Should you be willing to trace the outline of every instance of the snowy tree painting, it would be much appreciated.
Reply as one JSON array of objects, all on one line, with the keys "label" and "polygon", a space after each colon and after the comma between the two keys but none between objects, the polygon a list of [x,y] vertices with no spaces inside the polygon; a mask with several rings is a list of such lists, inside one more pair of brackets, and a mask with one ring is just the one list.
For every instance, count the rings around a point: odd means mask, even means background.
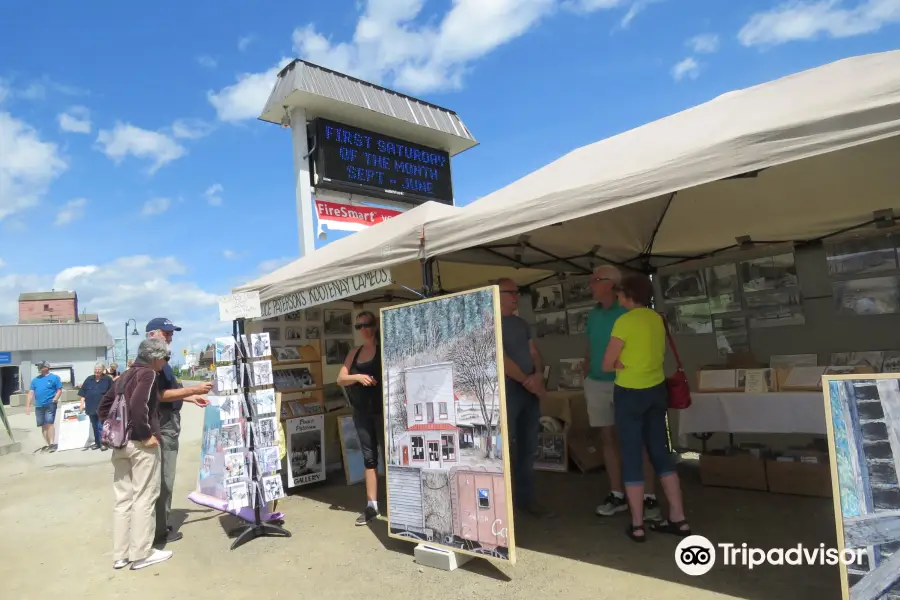
[{"label": "snowy tree painting", "polygon": [[[400,539],[421,540],[461,551],[514,562],[513,540],[510,534],[512,514],[507,444],[503,406],[504,399],[498,289],[492,287],[381,309],[384,410],[386,425],[387,482],[391,535]],[[480,527],[487,521],[494,524],[493,528]]]}]

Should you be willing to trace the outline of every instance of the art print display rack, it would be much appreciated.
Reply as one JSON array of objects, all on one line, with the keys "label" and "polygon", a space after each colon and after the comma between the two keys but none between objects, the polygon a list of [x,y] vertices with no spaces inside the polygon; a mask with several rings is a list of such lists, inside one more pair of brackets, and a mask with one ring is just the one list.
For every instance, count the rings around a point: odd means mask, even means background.
[{"label": "art print display rack", "polygon": [[[216,389],[222,391],[225,387],[241,390],[238,394],[229,395],[225,398],[239,401],[241,411],[245,418],[245,426],[241,441],[247,440],[246,453],[242,447],[237,455],[246,458],[243,467],[247,469],[248,500],[253,508],[253,520],[231,534],[236,538],[231,546],[232,551],[253,538],[268,536],[291,537],[291,533],[276,522],[263,520],[261,514],[261,506],[285,497],[281,480],[278,440],[280,430],[273,385],[271,342],[267,333],[245,335],[245,318],[233,319],[233,365],[216,368]],[[226,485],[226,494],[230,508],[241,508],[232,504],[240,499],[231,494],[231,486]],[[223,341],[224,358],[229,353],[227,337]],[[223,449],[228,443],[227,438],[224,425],[222,431]],[[217,339],[217,361],[222,354]],[[226,472],[229,464],[228,455],[226,455]],[[228,416],[228,412],[223,411],[223,416]]]}]

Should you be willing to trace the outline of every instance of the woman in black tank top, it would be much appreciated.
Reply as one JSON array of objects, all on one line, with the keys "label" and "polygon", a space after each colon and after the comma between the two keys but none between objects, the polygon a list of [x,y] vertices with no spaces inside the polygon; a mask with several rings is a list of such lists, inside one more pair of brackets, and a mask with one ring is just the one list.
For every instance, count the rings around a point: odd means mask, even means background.
[{"label": "woman in black tank top", "polygon": [[353,410],[353,418],[359,438],[365,466],[365,483],[367,498],[367,506],[355,523],[363,526],[378,517],[377,498],[377,474],[379,463],[383,463],[384,441],[383,400],[381,380],[382,370],[378,321],[372,312],[364,311],[359,313],[355,327],[359,331],[363,341],[363,345],[353,349],[346,357],[336,382],[346,390]]}]

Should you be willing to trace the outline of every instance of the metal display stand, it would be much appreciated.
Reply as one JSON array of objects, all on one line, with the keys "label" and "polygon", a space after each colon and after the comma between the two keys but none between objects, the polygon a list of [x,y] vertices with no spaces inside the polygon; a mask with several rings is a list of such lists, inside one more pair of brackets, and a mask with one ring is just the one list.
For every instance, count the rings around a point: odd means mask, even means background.
[{"label": "metal display stand", "polygon": [[[231,533],[237,537],[229,549],[234,550],[246,542],[259,537],[291,537],[291,533],[275,522],[261,520],[261,505],[264,498],[254,498],[254,522],[242,526]],[[262,490],[257,464],[255,457],[255,436],[252,432],[252,424],[254,420],[253,410],[247,410],[246,421],[249,441],[248,448],[250,455],[250,480],[257,483],[258,490]],[[233,334],[236,346],[240,348],[245,332],[245,318],[240,318],[233,321]],[[247,355],[251,349],[244,347],[242,352],[235,352],[235,359],[234,364],[239,373],[244,373],[248,362]],[[249,377],[244,376],[242,387],[245,407],[250,407],[250,385]]]}]

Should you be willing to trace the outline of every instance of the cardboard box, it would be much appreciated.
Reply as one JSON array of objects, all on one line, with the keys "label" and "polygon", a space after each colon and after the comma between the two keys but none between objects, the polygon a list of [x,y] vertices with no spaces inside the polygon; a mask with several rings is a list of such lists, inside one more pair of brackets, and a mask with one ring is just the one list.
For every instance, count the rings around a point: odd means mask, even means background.
[{"label": "cardboard box", "polygon": [[766,474],[766,461],[748,454],[700,454],[700,471],[701,483],[708,486],[725,487],[765,491],[768,489]]},{"label": "cardboard box", "polygon": [[593,429],[587,431],[574,433],[569,437],[568,444],[569,455],[577,467],[584,473],[597,470],[605,466],[601,439],[599,430]]},{"label": "cardboard box", "polygon": [[832,494],[830,462],[811,462],[767,460],[766,463],[766,471],[769,491],[775,493],[789,494],[830,498]]}]

